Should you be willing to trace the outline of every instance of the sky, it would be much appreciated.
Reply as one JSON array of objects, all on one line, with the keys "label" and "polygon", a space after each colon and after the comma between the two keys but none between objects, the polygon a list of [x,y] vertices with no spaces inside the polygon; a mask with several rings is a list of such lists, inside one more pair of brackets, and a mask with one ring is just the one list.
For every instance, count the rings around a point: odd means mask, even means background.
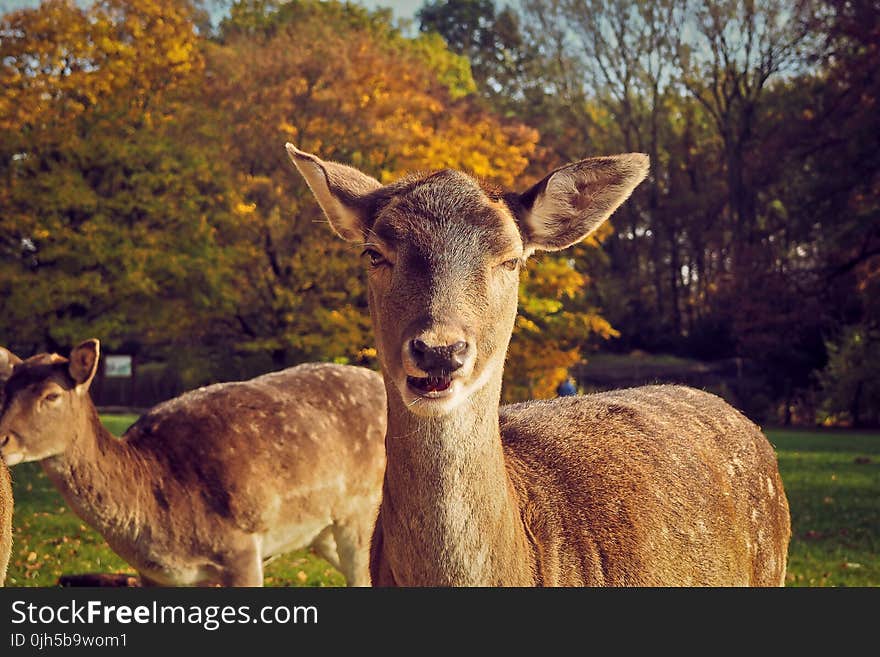
[{"label": "sky", "polygon": [[[393,9],[395,17],[404,18],[414,18],[415,12],[423,5],[423,0],[360,0],[358,3],[372,9],[379,7],[389,7]],[[25,7],[35,7],[40,4],[39,0],[0,0],[0,13],[4,13],[8,11]]]},{"label": "sky", "polygon": [[402,17],[413,18],[416,12],[423,4],[423,0],[363,0],[359,3],[371,8],[382,7],[389,7],[393,9],[395,17]]}]

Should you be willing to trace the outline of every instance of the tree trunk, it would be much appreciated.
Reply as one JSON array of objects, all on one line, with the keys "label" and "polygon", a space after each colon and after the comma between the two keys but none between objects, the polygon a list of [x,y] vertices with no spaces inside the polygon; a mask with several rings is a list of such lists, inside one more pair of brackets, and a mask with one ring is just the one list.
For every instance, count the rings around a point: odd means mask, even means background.
[{"label": "tree trunk", "polygon": [[287,365],[287,350],[283,348],[278,348],[271,351],[272,363],[275,370],[279,370],[285,368]]},{"label": "tree trunk", "polygon": [[858,428],[862,426],[860,415],[860,403],[863,390],[863,381],[859,381],[856,387],[856,389],[850,408],[850,412],[852,419],[852,428]]},{"label": "tree trunk", "polygon": [[671,224],[668,229],[669,242],[670,246],[670,280],[671,292],[670,303],[672,315],[672,325],[676,338],[681,337],[681,315],[679,299],[679,292],[681,272],[681,266],[679,258],[676,229]]}]

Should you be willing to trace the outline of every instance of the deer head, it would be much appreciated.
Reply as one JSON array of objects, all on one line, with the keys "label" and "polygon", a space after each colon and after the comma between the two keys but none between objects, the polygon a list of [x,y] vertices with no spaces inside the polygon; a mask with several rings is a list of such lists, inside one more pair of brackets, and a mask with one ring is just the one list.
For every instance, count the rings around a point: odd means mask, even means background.
[{"label": "deer head", "polygon": [[647,174],[648,158],[641,154],[589,158],[555,170],[523,194],[507,193],[484,186],[467,174],[447,169],[429,175],[405,178],[387,186],[351,167],[319,159],[288,144],[287,153],[310,187],[335,231],[345,240],[362,243],[366,260],[368,297],[380,361],[385,376],[410,411],[420,416],[439,416],[450,412],[491,381],[500,386],[501,372],[516,313],[520,267],[537,250],[561,250],[581,240],[603,223]]},{"label": "deer head", "polygon": [[75,436],[80,417],[93,414],[93,407],[87,392],[98,368],[99,354],[99,341],[93,339],[82,343],[72,351],[69,359],[53,354],[43,354],[18,362],[4,387],[5,397],[0,415],[0,452],[8,465],[44,459],[64,452]]}]

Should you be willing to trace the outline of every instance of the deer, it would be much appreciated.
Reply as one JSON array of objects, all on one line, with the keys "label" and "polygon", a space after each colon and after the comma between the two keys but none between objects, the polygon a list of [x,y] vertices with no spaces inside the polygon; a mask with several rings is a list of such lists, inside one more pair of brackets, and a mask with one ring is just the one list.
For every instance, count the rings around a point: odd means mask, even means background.
[{"label": "deer", "polygon": [[338,237],[362,245],[368,302],[387,397],[386,466],[378,518],[371,542],[370,570],[373,586],[784,586],[790,526],[789,509],[772,447],[760,429],[732,406],[708,392],[675,385],[658,385],[500,406],[503,367],[517,312],[519,277],[525,261],[537,251],[560,251],[585,238],[610,217],[648,174],[649,158],[639,153],[587,158],[556,169],[522,193],[505,192],[453,168],[407,176],[384,185],[359,169],[329,161],[287,143],[286,150]]},{"label": "deer", "polygon": [[[0,457],[0,587],[4,586],[12,548],[12,518],[14,503],[11,475],[5,461]],[[20,360],[4,348],[0,346],[0,405],[3,401],[2,387],[11,374],[14,367]]]},{"label": "deer", "polygon": [[110,548],[135,568],[145,586],[263,586],[263,565],[277,555],[309,546],[338,569],[352,586],[369,586],[369,546],[380,499],[384,467],[385,393],[381,375],[366,368],[326,363],[307,363],[245,381],[220,383],[193,390],[148,410],[118,439],[102,425],[89,392],[100,358],[100,341],[91,338],[75,347],[68,358],[55,354],[40,354],[19,362],[5,385],[5,399],[0,418],[0,453],[10,466],[36,460],[77,515],[103,535]]}]

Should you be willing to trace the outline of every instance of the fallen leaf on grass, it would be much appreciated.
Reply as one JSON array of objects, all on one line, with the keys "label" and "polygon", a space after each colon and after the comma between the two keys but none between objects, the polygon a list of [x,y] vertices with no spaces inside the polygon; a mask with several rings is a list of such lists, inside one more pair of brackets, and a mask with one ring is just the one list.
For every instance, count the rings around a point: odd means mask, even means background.
[{"label": "fallen leaf on grass", "polygon": [[303,583],[304,583],[308,580],[308,576],[307,575],[304,571],[300,570],[297,574],[296,576],[299,581]]}]

